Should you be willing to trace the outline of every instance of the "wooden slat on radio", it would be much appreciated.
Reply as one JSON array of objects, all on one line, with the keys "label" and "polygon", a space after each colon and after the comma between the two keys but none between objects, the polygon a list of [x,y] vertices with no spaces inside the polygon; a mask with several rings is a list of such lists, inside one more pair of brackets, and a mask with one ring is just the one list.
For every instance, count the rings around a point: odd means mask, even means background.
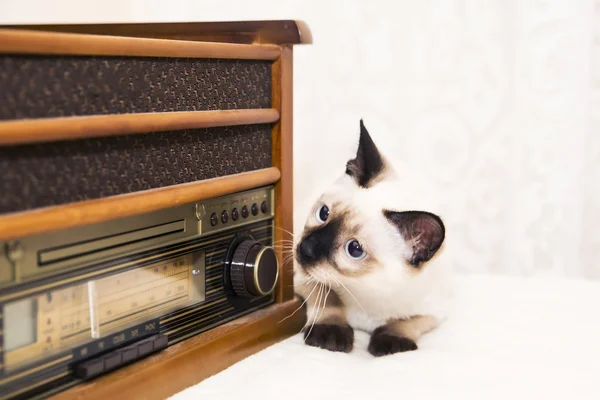
[{"label": "wooden slat on radio", "polygon": [[148,113],[101,115],[73,117],[28,119],[9,121],[0,121],[0,146],[9,145],[89,138],[163,131],[256,124],[277,122],[279,118],[279,112],[275,109],[250,109],[248,110],[232,110]]},{"label": "wooden slat on radio", "polygon": [[49,232],[60,229],[65,229],[129,216],[138,215],[178,205],[195,202],[236,192],[273,184],[279,180],[281,175],[279,170],[274,167],[264,169],[195,182],[104,198],[16,213],[6,214],[0,217],[0,240],[11,239],[29,235]]},{"label": "wooden slat on radio", "polygon": [[[280,114],[280,119],[272,128],[272,154],[273,166],[279,169],[282,177],[276,185],[275,196],[278,200],[276,204],[275,223],[277,228],[275,234],[275,242],[280,243],[284,240],[293,240],[293,158],[293,53],[291,47],[283,45],[281,57],[273,64],[272,73],[272,107],[278,110]],[[279,276],[279,285],[276,293],[277,301],[282,302],[294,299],[293,284],[293,274],[291,270],[284,269]],[[283,260],[285,255],[281,246],[278,250],[278,257]]]},{"label": "wooden slat on radio", "polygon": [[254,45],[204,42],[111,36],[89,35],[66,33],[33,31],[33,30],[0,29],[0,53],[25,54],[95,55],[116,56],[151,57],[188,57],[192,58],[274,60],[278,58],[281,52],[280,47],[273,45]]}]

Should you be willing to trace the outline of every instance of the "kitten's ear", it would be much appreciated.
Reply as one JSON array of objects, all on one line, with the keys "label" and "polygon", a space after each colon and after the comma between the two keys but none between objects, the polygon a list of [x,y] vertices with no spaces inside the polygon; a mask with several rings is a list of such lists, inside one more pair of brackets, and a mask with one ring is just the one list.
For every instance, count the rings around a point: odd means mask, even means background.
[{"label": "kitten's ear", "polygon": [[366,188],[370,185],[377,176],[383,172],[385,166],[383,159],[376,146],[364,125],[362,118],[360,121],[360,136],[358,150],[355,158],[347,162],[346,169],[346,173],[354,179],[359,186]]},{"label": "kitten's ear", "polygon": [[384,210],[384,215],[398,230],[404,240],[412,246],[413,252],[409,260],[410,264],[417,267],[422,263],[430,260],[440,248],[445,238],[445,227],[441,219],[436,215],[426,212],[417,211],[397,212]]}]

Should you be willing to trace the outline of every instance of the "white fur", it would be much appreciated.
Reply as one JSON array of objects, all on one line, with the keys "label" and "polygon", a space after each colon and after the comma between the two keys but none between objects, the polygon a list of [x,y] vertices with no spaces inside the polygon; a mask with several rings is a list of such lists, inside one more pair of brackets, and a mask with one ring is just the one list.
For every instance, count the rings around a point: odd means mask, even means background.
[{"label": "white fur", "polygon": [[[421,271],[412,270],[405,262],[412,255],[412,249],[403,239],[396,228],[383,215],[383,210],[404,211],[427,211],[438,215],[434,199],[430,196],[420,180],[406,170],[400,173],[390,170],[389,163],[385,179],[367,189],[361,188],[346,174],[337,179],[318,200],[308,216],[306,227],[310,228],[320,223],[315,216],[315,211],[322,203],[331,208],[334,203],[341,202],[345,207],[355,211],[358,219],[353,221],[360,225],[359,237],[355,237],[367,252],[367,257],[375,255],[381,267],[359,277],[352,277],[341,274],[331,267],[319,266],[310,272],[313,278],[321,282],[329,281],[346,306],[348,321],[352,327],[369,332],[393,319],[403,319],[418,315],[434,316],[440,324],[446,317],[451,293],[449,283],[450,266],[445,262],[442,247],[436,256],[423,266]],[[361,269],[361,261],[355,262],[346,256],[342,245],[335,254],[337,265],[349,272]],[[305,296],[312,287],[307,282],[308,276],[295,264],[295,283],[298,293]],[[313,310],[309,310],[309,316],[313,314]],[[302,235],[298,235],[298,242]]]}]

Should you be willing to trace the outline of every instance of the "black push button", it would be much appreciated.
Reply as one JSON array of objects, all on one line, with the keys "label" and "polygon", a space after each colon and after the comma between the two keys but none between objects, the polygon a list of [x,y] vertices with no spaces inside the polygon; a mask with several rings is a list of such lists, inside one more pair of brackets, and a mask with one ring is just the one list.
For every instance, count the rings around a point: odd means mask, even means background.
[{"label": "black push button", "polygon": [[154,350],[153,340],[147,340],[142,343],[138,344],[137,348],[138,350],[138,356],[141,357],[150,353]]},{"label": "black push button", "polygon": [[98,357],[84,362],[76,366],[74,370],[75,375],[81,379],[91,379],[103,373],[107,373],[115,369],[144,357],[152,353],[163,349],[168,346],[168,337],[163,335],[155,335],[120,348]]},{"label": "black push button", "polygon": [[116,368],[120,365],[122,364],[122,354],[119,352],[115,352],[117,353],[112,353],[104,357],[104,366],[105,370],[110,370]]},{"label": "black push button", "polygon": [[224,224],[228,222],[229,218],[229,213],[225,210],[224,210],[221,215],[221,220]]},{"label": "black push button", "polygon": [[132,346],[130,347],[125,349],[121,351],[123,364],[128,363],[135,360],[138,356],[138,350],[136,346]]},{"label": "black push button", "polygon": [[168,337],[163,335],[159,336],[154,341],[154,350],[156,351],[160,349],[166,348],[168,345]]},{"label": "black push button", "polygon": [[89,379],[101,374],[104,370],[104,359],[94,359],[81,364],[77,366],[75,370],[75,374],[78,378],[83,379]]}]

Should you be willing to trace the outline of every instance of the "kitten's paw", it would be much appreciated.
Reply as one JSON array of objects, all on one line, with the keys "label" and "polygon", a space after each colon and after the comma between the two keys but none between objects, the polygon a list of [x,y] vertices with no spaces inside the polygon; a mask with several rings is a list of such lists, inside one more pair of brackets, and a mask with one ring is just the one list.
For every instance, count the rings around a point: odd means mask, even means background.
[{"label": "kitten's paw", "polygon": [[417,350],[418,346],[414,341],[408,338],[394,335],[387,332],[383,328],[378,328],[372,334],[368,348],[369,352],[376,357],[394,354],[396,353]]},{"label": "kitten's paw", "polygon": [[354,337],[354,329],[348,325],[324,324],[315,324],[312,329],[307,328],[304,332],[305,343],[310,346],[317,347],[336,352],[343,352],[347,353],[351,351],[353,347]]}]

